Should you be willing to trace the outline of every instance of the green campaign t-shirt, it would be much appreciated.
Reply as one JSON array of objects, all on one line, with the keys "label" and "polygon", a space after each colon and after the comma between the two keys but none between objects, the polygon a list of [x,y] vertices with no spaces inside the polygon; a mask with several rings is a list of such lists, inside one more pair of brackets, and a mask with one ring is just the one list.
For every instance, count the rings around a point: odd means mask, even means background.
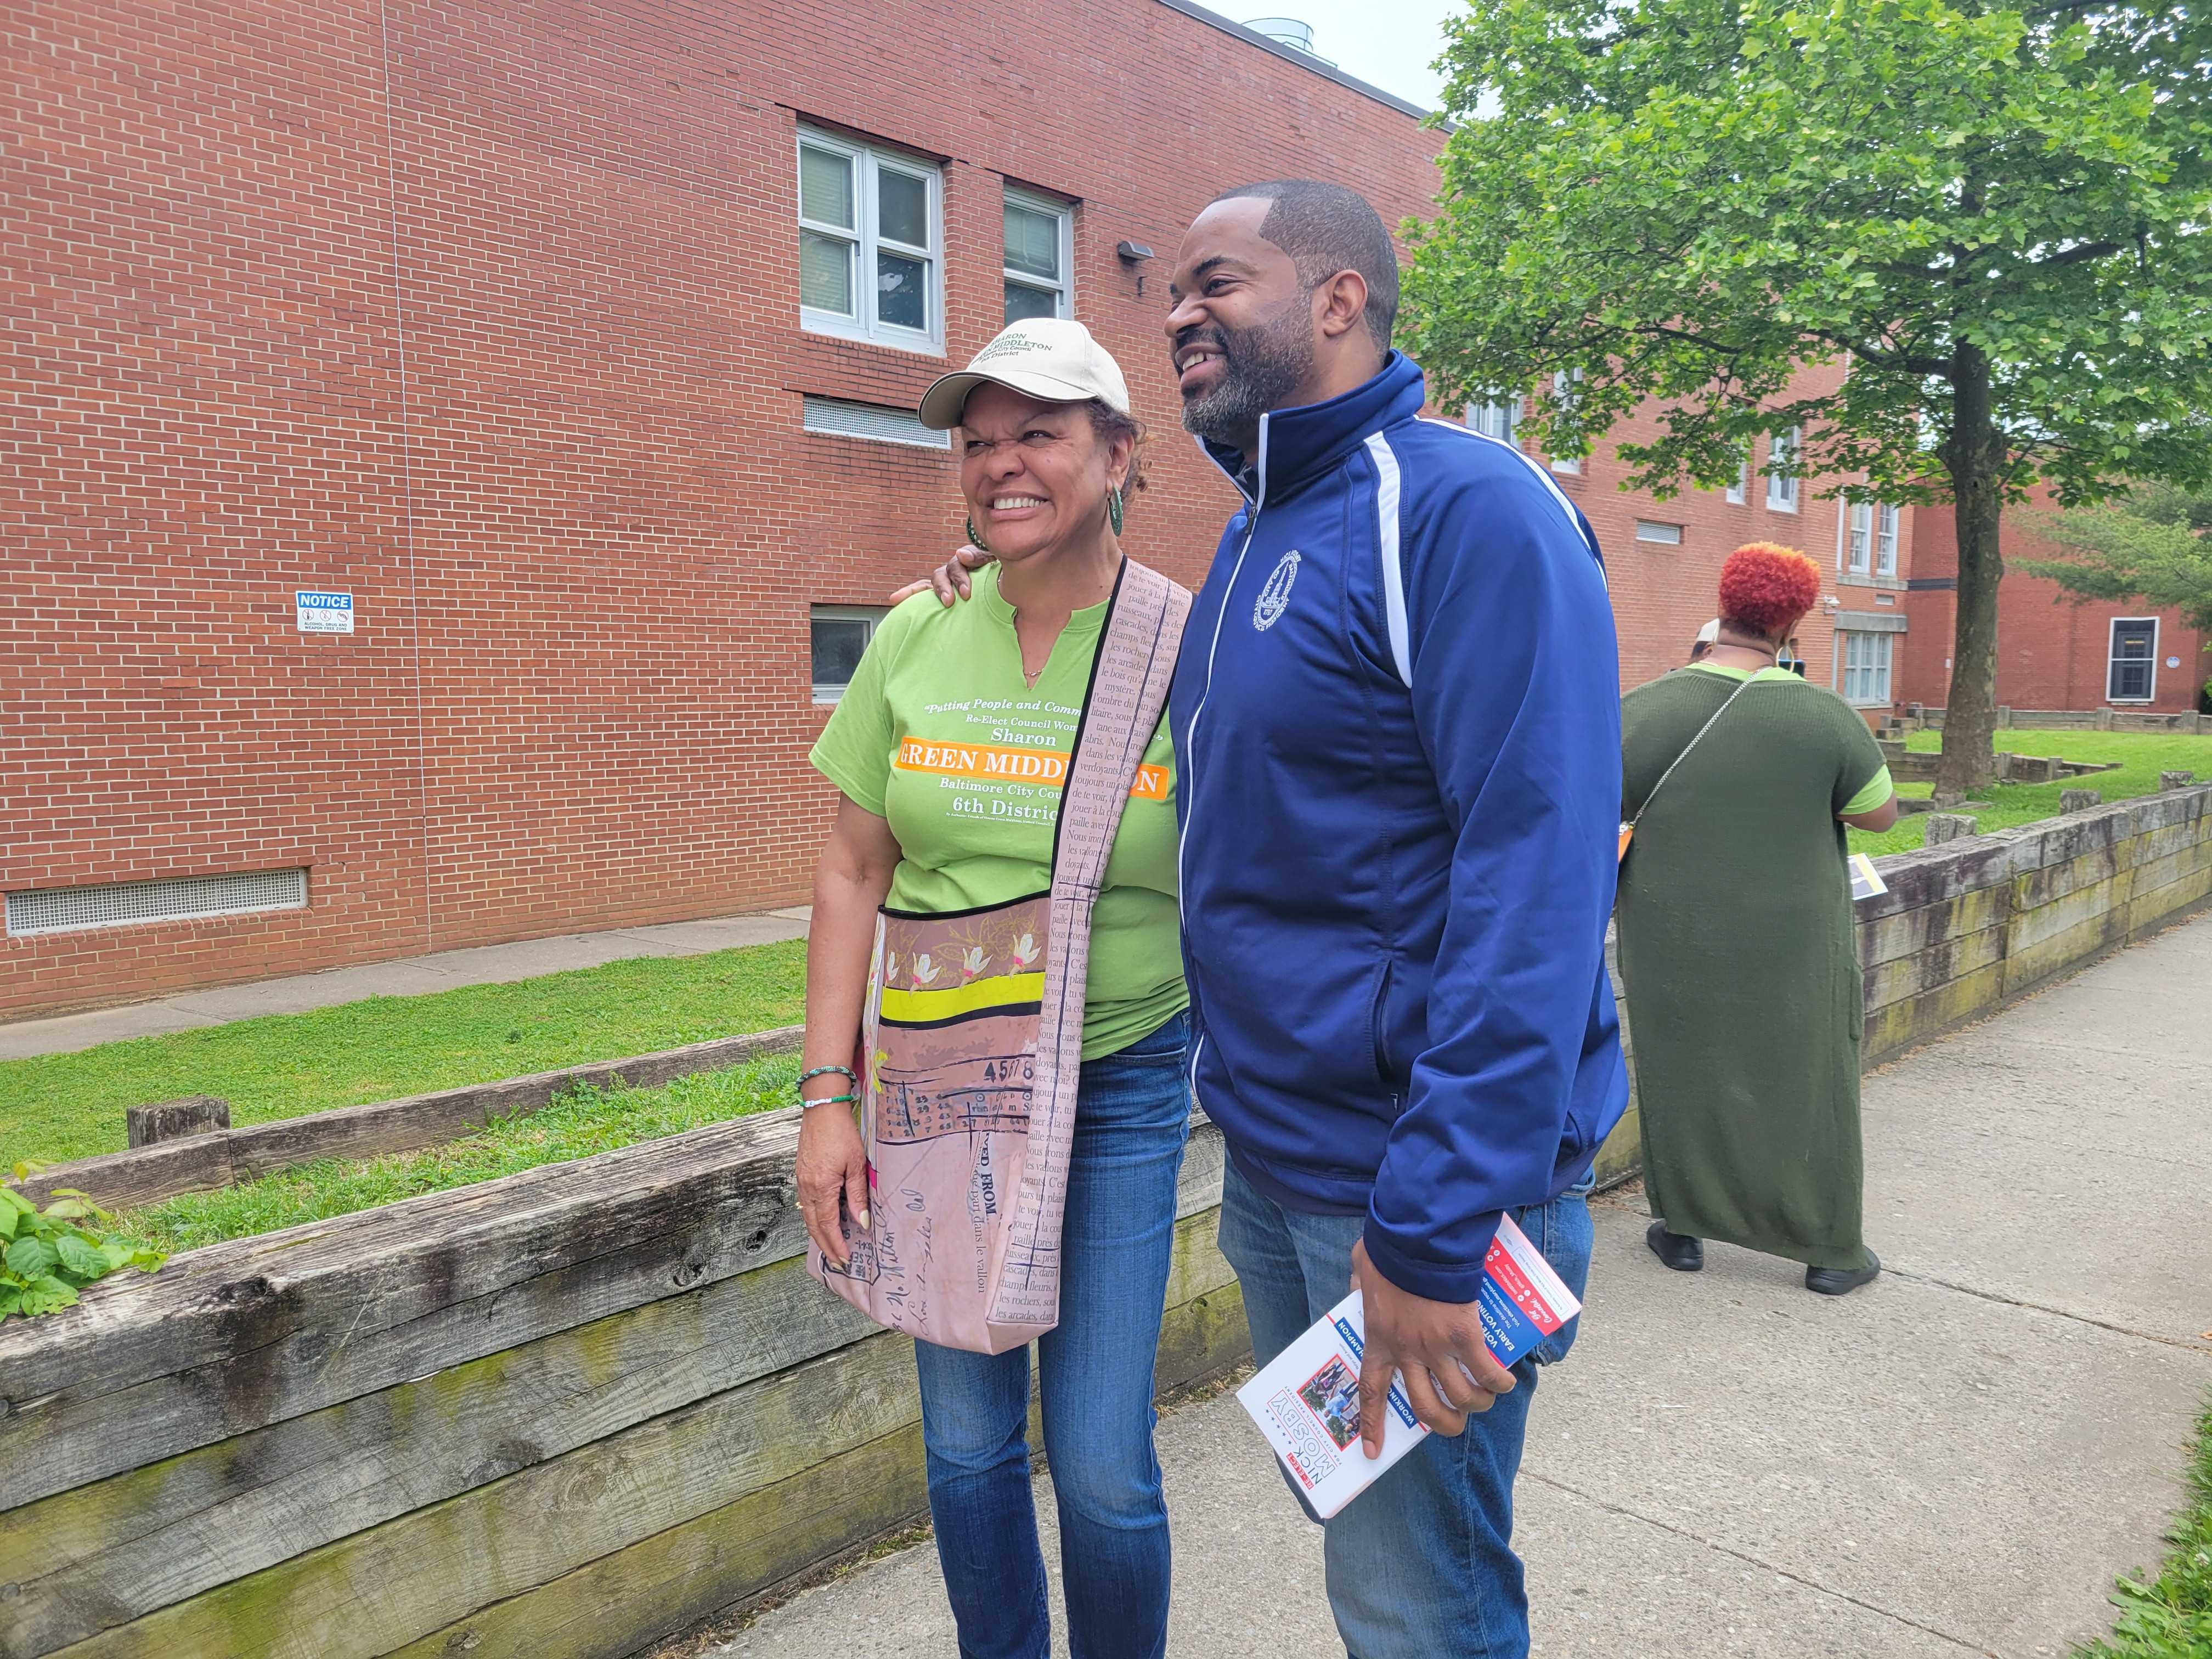
[{"label": "green campaign t-shirt", "polygon": [[[1011,605],[1000,593],[996,565],[976,573],[970,600],[947,608],[929,592],[908,599],[881,623],[811,756],[811,763],[857,805],[887,819],[902,852],[886,902],[893,908],[939,913],[994,905],[1047,890],[1061,786],[1108,605],[1074,611],[1034,688],[1024,684]],[[1121,820],[1092,920],[1082,1051],[1086,1060],[1118,1051],[1154,1030],[1188,1004],[1180,955],[1172,747],[1164,720],[1153,735]]]}]

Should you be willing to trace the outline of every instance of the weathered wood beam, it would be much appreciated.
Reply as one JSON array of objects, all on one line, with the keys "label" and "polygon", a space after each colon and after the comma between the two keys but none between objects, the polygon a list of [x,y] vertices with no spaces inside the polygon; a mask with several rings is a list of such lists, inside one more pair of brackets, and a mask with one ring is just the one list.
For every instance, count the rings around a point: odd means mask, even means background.
[{"label": "weathered wood beam", "polygon": [[[124,1275],[89,1289],[82,1305],[42,1320],[0,1325],[0,1510],[416,1379],[800,1254],[805,1241],[788,1188],[798,1114],[787,1109],[563,1164],[181,1255],[155,1276]],[[1184,1163],[1179,1201],[1183,1214],[1218,1203],[1223,1156],[1218,1129],[1198,1119]]]},{"label": "weathered wood beam", "polygon": [[[48,1636],[9,1652],[67,1654],[72,1659],[150,1659],[204,1654],[258,1659],[312,1652],[320,1659],[370,1659],[568,1575],[636,1542],[692,1522],[838,1455],[894,1433],[919,1418],[909,1342],[879,1332],[805,1363],[765,1370],[750,1381],[611,1430],[601,1420],[574,1449],[507,1472],[478,1470],[468,1489],[308,1550],[280,1530],[274,1564],[58,1648]],[[1160,1345],[1165,1380],[1227,1363],[1224,1340],[1243,1341],[1231,1276],[1213,1245],[1214,1215],[1202,1210],[1178,1224],[1170,1286],[1187,1292]],[[314,1510],[321,1493],[296,1491],[289,1520],[295,1527]],[[219,1547],[223,1528],[204,1540]]]},{"label": "weathered wood beam", "polygon": [[653,1087],[696,1073],[722,1069],[798,1048],[804,1028],[791,1025],[761,1033],[716,1039],[656,1053],[577,1066],[209,1133],[52,1165],[20,1185],[27,1195],[42,1203],[59,1187],[81,1189],[106,1208],[125,1211],[185,1192],[210,1190],[325,1158],[364,1158],[440,1146],[477,1131],[493,1120],[540,1110],[560,1094],[576,1088]]},{"label": "weathered wood beam", "polygon": [[78,1306],[37,1321],[0,1324],[0,1509],[416,1378],[796,1253],[804,1243],[788,1182],[797,1117],[788,1109],[179,1255],[156,1275],[125,1274],[91,1288]]}]

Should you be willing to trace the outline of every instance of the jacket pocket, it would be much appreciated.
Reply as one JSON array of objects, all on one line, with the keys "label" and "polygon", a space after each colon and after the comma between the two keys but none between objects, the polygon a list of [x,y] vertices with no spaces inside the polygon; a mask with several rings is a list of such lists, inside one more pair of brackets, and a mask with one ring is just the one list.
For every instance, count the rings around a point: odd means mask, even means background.
[{"label": "jacket pocket", "polygon": [[1386,1003],[1392,978],[1392,960],[1387,955],[1381,963],[1369,1010],[1368,1028],[1370,1061],[1376,1080],[1395,1104],[1397,1093],[1383,1046]]}]

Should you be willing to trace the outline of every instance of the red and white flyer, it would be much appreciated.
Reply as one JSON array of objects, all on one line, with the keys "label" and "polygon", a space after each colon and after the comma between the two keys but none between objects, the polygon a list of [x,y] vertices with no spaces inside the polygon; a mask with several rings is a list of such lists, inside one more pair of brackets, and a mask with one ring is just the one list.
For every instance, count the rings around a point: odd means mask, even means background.
[{"label": "red and white flyer", "polygon": [[[1386,1401],[1385,1431],[1380,1455],[1370,1460],[1360,1443],[1360,1407],[1358,1382],[1364,1343],[1362,1297],[1356,1290],[1238,1389],[1238,1397],[1315,1512],[1324,1519],[1334,1516],[1419,1443],[1431,1431],[1414,1415],[1396,1372]],[[1510,1217],[1504,1217],[1486,1258],[1486,1273],[1477,1297],[1486,1345],[1501,1364],[1510,1366],[1581,1311],[1580,1303]]]}]

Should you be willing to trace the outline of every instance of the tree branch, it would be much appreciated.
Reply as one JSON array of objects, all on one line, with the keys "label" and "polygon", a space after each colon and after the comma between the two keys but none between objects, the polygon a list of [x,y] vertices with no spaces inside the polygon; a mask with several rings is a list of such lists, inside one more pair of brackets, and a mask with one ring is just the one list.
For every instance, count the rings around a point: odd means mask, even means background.
[{"label": "tree branch", "polygon": [[2079,244],[2061,252],[2039,260],[2024,261],[2033,270],[2068,264],[2105,257],[2120,251],[2126,245],[2112,241],[2102,241],[2094,243]]},{"label": "tree branch", "polygon": [[1721,356],[1733,358],[1747,350],[1749,347],[1725,345],[1693,332],[1659,324],[1638,324],[1627,331],[1643,336],[1672,339],[1691,344]]},{"label": "tree branch", "polygon": [[1874,367],[1892,371],[1948,378],[1953,366],[1949,360],[1876,348],[1824,331],[1808,331],[1814,337],[1850,353]]}]

